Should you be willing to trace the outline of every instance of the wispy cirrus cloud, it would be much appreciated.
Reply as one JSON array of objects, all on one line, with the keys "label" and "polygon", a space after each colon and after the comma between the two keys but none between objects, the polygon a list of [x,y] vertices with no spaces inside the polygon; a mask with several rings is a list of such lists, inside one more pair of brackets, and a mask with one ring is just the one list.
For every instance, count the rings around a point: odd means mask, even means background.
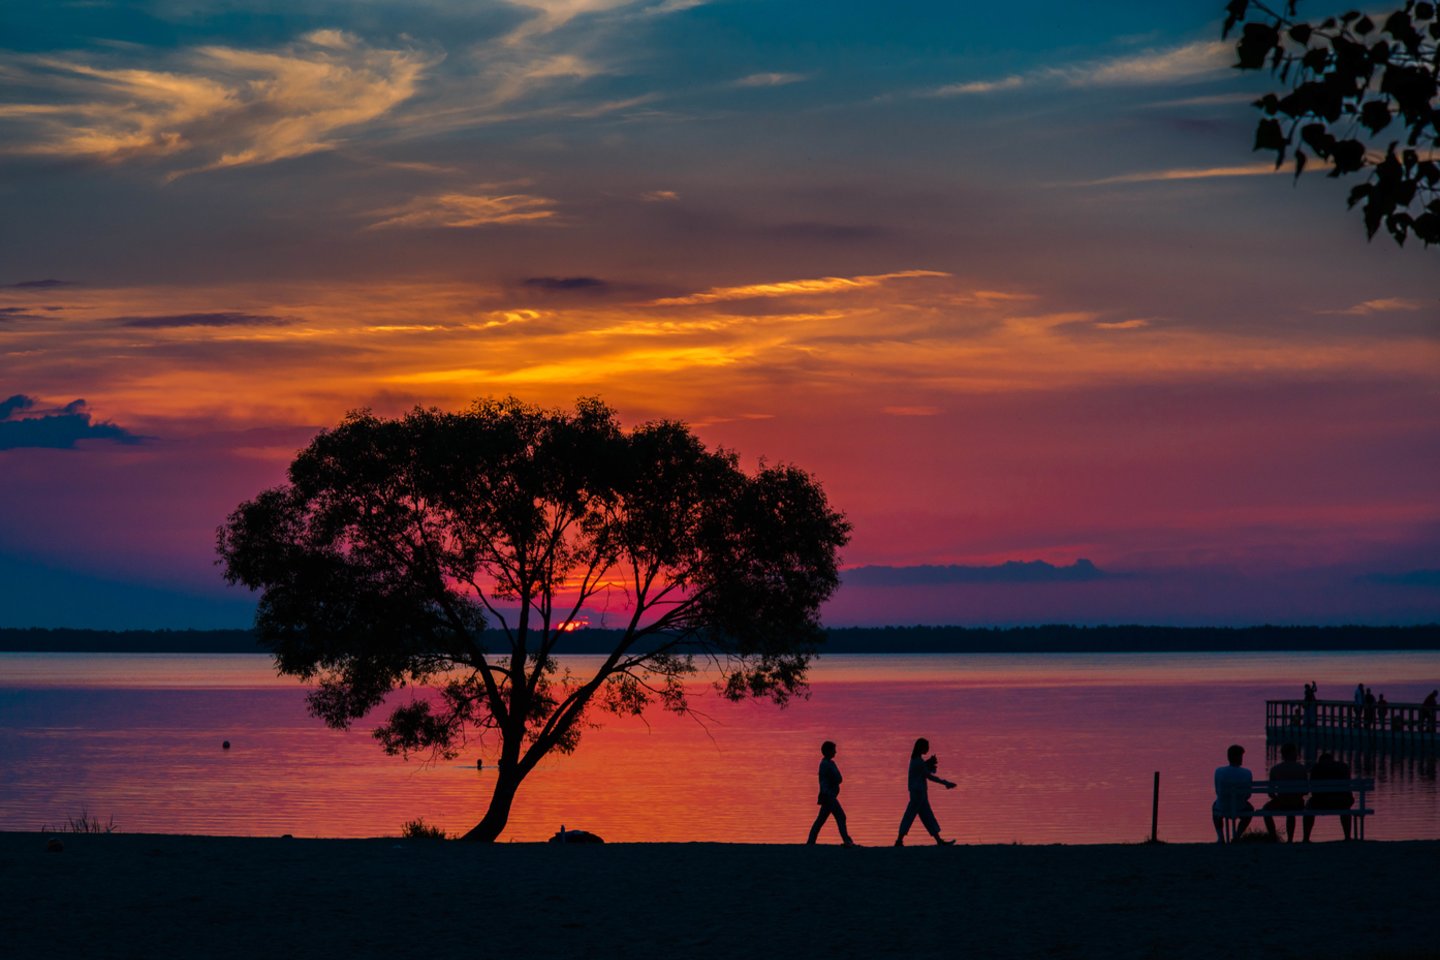
[{"label": "wispy cirrus cloud", "polygon": [[0,105],[0,122],[13,154],[93,159],[108,162],[142,159],[171,161],[170,176],[244,165],[265,164],[331,149],[347,135],[377,120],[416,94],[422,73],[441,58],[417,49],[377,49],[340,30],[317,30],[273,50],[204,45],[146,59],[147,67],[116,65],[116,55],[19,56],[10,60],[12,99]]},{"label": "wispy cirrus cloud", "polygon": [[1382,313],[1420,310],[1426,306],[1426,302],[1417,299],[1397,298],[1378,298],[1361,302],[1343,309],[1320,311],[1324,313],[1349,316],[1364,316]]},{"label": "wispy cirrus cloud", "polygon": [[1200,41],[1176,47],[1040,69],[996,79],[980,80],[948,84],[929,90],[926,95],[941,97],[983,95],[1039,85],[1060,85],[1074,87],[1144,86],[1195,81],[1214,77],[1224,71],[1233,60],[1233,48],[1224,41]]},{"label": "wispy cirrus cloud", "polygon": [[404,204],[375,212],[380,218],[367,229],[403,228],[465,228],[496,225],[520,224],[553,219],[556,214],[553,199],[524,193],[497,195],[478,193],[450,192],[428,196],[417,197]]},{"label": "wispy cirrus cloud", "polygon": [[1278,170],[1272,162],[1197,168],[1177,168],[1161,170],[1142,171],[1065,184],[1067,186],[1100,186],[1147,183],[1216,179],[1222,178],[1276,175],[1280,173],[1289,174],[1289,170]]},{"label": "wispy cirrus cloud", "polygon": [[715,288],[684,296],[657,299],[649,302],[650,306],[685,306],[728,301],[856,291],[876,287],[888,281],[901,279],[949,277],[949,273],[929,270],[909,270],[882,274],[851,277],[830,277],[794,280]]},{"label": "wispy cirrus cloud", "polygon": [[743,88],[774,87],[787,85],[802,82],[809,78],[806,74],[782,72],[761,72],[748,75],[733,82],[733,86]]}]

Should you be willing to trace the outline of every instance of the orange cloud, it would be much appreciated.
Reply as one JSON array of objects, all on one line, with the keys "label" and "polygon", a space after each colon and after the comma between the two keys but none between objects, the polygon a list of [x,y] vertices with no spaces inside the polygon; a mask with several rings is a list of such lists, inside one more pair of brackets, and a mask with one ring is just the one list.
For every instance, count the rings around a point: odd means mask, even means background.
[{"label": "orange cloud", "polygon": [[949,273],[926,270],[909,270],[876,275],[849,277],[828,277],[714,288],[687,296],[658,299],[650,302],[650,306],[685,306],[728,301],[854,291],[872,288],[890,280],[932,277],[950,277]]},{"label": "orange cloud", "polygon": [[463,228],[490,225],[525,223],[554,218],[553,201],[544,197],[526,194],[489,195],[451,192],[416,198],[401,206],[376,212],[382,219],[370,225],[369,229],[404,227],[434,227]]}]

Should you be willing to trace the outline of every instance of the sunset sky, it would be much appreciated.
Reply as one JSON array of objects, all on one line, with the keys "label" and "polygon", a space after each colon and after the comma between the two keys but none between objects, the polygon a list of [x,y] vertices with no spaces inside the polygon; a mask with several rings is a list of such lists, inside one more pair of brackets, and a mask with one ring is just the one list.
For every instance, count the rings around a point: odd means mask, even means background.
[{"label": "sunset sky", "polygon": [[214,562],[214,529],[239,502],[280,481],[295,450],[355,407],[387,414],[508,394],[551,406],[597,394],[628,422],[682,418],[709,443],[812,470],[856,528],[827,623],[1404,623],[1440,621],[1440,254],[1366,239],[1344,184],[1310,172],[1295,186],[1249,150],[1263,76],[1237,73],[1219,31],[1224,3],[895,4],[664,0],[147,0],[9,0],[0,18],[0,626],[204,627],[248,625],[253,600],[224,586]]}]

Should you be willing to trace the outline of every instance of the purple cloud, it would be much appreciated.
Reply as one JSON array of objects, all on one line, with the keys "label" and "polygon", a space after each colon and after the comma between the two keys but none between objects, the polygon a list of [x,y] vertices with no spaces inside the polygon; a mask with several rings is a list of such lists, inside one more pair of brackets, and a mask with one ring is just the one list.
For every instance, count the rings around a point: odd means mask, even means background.
[{"label": "purple cloud", "polygon": [[1042,561],[1008,561],[1002,564],[985,566],[938,565],[886,566],[879,565],[859,567],[845,572],[842,577],[847,585],[878,586],[926,586],[967,583],[997,584],[1002,583],[1044,583],[1094,581],[1121,576],[1104,572],[1087,559],[1082,558],[1067,566],[1058,566]]},{"label": "purple cloud", "polygon": [[269,315],[262,315],[239,312],[207,312],[172,315],[142,316],[127,316],[110,318],[110,322],[126,327],[152,329],[195,327],[267,326],[282,326],[294,323],[293,319]]},{"label": "purple cloud", "polygon": [[73,449],[80,440],[107,440],[128,445],[139,444],[146,439],[113,423],[93,421],[84,400],[76,400],[59,408],[48,410],[39,409],[36,398],[22,394],[16,394],[0,402],[0,451],[25,448]]},{"label": "purple cloud", "polygon": [[46,279],[23,281],[10,284],[0,285],[0,288],[9,289],[45,289],[62,286],[73,286],[75,282],[50,278]]}]

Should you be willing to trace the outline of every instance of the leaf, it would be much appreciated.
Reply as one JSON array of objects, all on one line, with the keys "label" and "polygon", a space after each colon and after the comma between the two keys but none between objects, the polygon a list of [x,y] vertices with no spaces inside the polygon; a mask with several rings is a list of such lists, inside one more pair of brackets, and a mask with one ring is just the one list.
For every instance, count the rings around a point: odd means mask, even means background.
[{"label": "leaf", "polygon": [[1435,15],[1435,8],[1433,4],[1428,2],[1420,2],[1415,5],[1414,10],[1415,18],[1423,20],[1431,20]]},{"label": "leaf", "polygon": [[1372,239],[1379,228],[1383,219],[1384,212],[1379,203],[1372,197],[1365,207],[1363,213],[1367,234],[1367,239]]},{"label": "leaf", "polygon": [[1403,246],[1413,219],[1407,213],[1401,212],[1389,215],[1385,221],[1387,229],[1398,244]]},{"label": "leaf", "polygon": [[1317,123],[1305,125],[1301,130],[1301,140],[1312,148],[1316,155],[1323,159],[1328,158],[1335,147],[1336,141],[1335,137],[1331,135],[1323,124]]},{"label": "leaf", "polygon": [[1232,27],[1239,21],[1244,19],[1248,10],[1250,0],[1230,0],[1226,7],[1227,15],[1222,31],[1222,39],[1226,38]]},{"label": "leaf", "polygon": [[1388,126],[1392,119],[1388,101],[1384,100],[1370,100],[1363,105],[1360,112],[1360,123],[1374,134]]},{"label": "leaf", "polygon": [[1313,29],[1309,24],[1301,23],[1292,27],[1289,31],[1289,35],[1294,42],[1303,45],[1308,45]]},{"label": "leaf", "polygon": [[1279,121],[1274,119],[1266,119],[1259,122],[1257,127],[1254,147],[1251,151],[1266,150],[1283,150],[1286,144],[1286,139],[1282,131]]},{"label": "leaf", "polygon": [[1302,66],[1311,71],[1317,73],[1322,72],[1330,61],[1330,53],[1323,47],[1309,48],[1302,58]]},{"label": "leaf", "polygon": [[1238,65],[1240,69],[1259,69],[1264,67],[1266,59],[1279,44],[1279,33],[1275,26],[1259,23],[1245,23],[1241,38],[1237,44]]},{"label": "leaf", "polygon": [[1416,218],[1412,226],[1415,235],[1421,239],[1427,247],[1432,243],[1440,244],[1440,214],[1428,212]]},{"label": "leaf", "polygon": [[1361,141],[1353,139],[1346,139],[1334,143],[1331,157],[1333,164],[1331,177],[1360,170],[1365,164],[1365,145]]},{"label": "leaf", "polygon": [[1372,190],[1372,185],[1368,183],[1360,184],[1351,189],[1347,203],[1347,208],[1353,208],[1360,200],[1369,196]]},{"label": "leaf", "polygon": [[1374,22],[1367,16],[1363,16],[1354,24],[1353,29],[1356,34],[1363,37],[1372,32],[1375,28]]},{"label": "leaf", "polygon": [[1304,151],[1297,149],[1295,153],[1295,168],[1294,177],[1291,183],[1298,183],[1298,180],[1305,167],[1308,158]]},{"label": "leaf", "polygon": [[1385,21],[1383,29],[1392,36],[1399,39],[1414,32],[1410,16],[1403,10],[1398,10],[1391,13]]}]

